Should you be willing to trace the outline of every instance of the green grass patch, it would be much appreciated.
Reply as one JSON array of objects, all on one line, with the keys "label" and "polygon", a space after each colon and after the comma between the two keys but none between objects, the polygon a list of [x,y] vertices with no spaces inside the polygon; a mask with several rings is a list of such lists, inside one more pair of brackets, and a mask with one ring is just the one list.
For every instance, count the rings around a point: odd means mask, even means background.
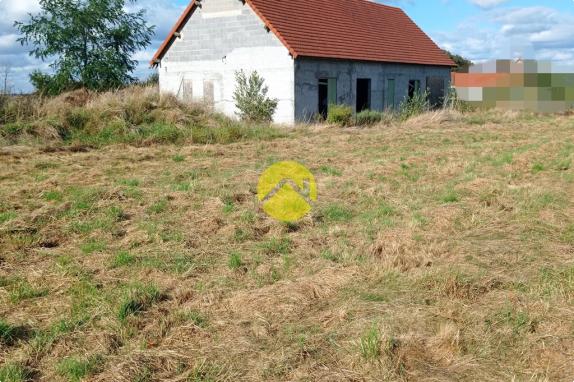
[{"label": "green grass patch", "polygon": [[341,258],[339,254],[330,250],[325,250],[321,252],[321,256],[323,259],[331,261],[337,263],[341,261]]},{"label": "green grass patch", "polygon": [[242,257],[240,253],[236,252],[232,252],[229,256],[228,261],[228,267],[233,270],[239,269],[243,264]]},{"label": "green grass patch", "polygon": [[570,300],[574,299],[574,264],[573,266],[559,267],[545,267],[540,270],[539,278],[535,291],[540,295],[546,297],[552,297],[565,298],[566,300]]},{"label": "green grass patch", "polygon": [[235,207],[233,201],[226,200],[223,207],[223,212],[226,214],[228,214],[234,211]]},{"label": "green grass patch", "polygon": [[158,302],[162,299],[162,295],[158,289],[153,284],[149,284],[145,285],[136,285],[129,289],[127,294],[124,298],[120,305],[117,316],[120,321],[125,321],[128,317],[139,314],[147,310],[154,304]]},{"label": "green grass patch", "polygon": [[141,183],[139,179],[131,178],[127,178],[129,179],[122,179],[118,181],[119,184],[124,186],[131,187],[138,187],[142,184]]},{"label": "green grass patch", "polygon": [[96,355],[85,359],[71,357],[65,358],[56,365],[56,369],[59,375],[71,382],[78,382],[90,375],[95,374],[102,369],[104,361],[103,356]]},{"label": "green grass patch", "polygon": [[195,259],[189,255],[166,253],[160,253],[155,256],[140,257],[137,262],[143,267],[157,269],[163,272],[169,273],[182,274],[197,266]]},{"label": "green grass patch", "polygon": [[43,198],[47,201],[61,202],[63,200],[64,196],[62,192],[56,191],[48,191],[43,194]]},{"label": "green grass patch", "polygon": [[24,328],[10,324],[4,320],[0,318],[0,344],[3,344],[9,346],[13,345],[18,339],[24,336],[25,332]]},{"label": "green grass patch", "polygon": [[113,221],[106,216],[101,216],[95,217],[93,216],[88,218],[79,220],[75,220],[70,223],[70,230],[75,233],[82,234],[87,234],[99,229],[100,230],[107,230],[112,229]]},{"label": "green grass patch", "polygon": [[366,360],[370,361],[378,359],[381,355],[381,337],[380,332],[376,325],[374,325],[370,328],[364,332],[360,339],[359,346],[361,356]]},{"label": "green grass patch", "polygon": [[90,239],[86,242],[80,245],[80,247],[81,251],[85,254],[90,254],[98,252],[102,252],[107,249],[107,245],[104,241],[91,238],[93,239]]},{"label": "green grass patch", "polygon": [[514,152],[504,152],[497,155],[490,159],[491,164],[498,167],[499,166],[507,165],[512,164],[514,156]]},{"label": "green grass patch", "polygon": [[200,312],[196,310],[186,310],[178,313],[179,320],[185,322],[191,322],[196,326],[202,328],[206,328],[208,325],[208,319]]},{"label": "green grass patch", "polygon": [[129,253],[128,251],[120,251],[113,257],[111,265],[112,268],[116,268],[125,267],[133,264],[136,262],[137,258]]},{"label": "green grass patch", "polygon": [[25,382],[30,380],[31,376],[31,372],[23,365],[19,363],[10,362],[0,365],[0,382]]},{"label": "green grass patch", "polygon": [[179,182],[172,185],[172,190],[178,192],[187,192],[191,190],[193,186],[193,184],[189,182]]},{"label": "green grass patch", "polygon": [[234,231],[234,233],[233,237],[236,242],[241,243],[251,239],[253,235],[252,235],[251,231],[248,230],[243,228],[237,227],[236,227]]},{"label": "green grass patch", "polygon": [[[361,213],[361,218],[365,220],[370,222],[375,220],[379,222],[388,223],[390,224],[391,222],[390,218],[397,215],[397,210],[392,206],[385,201],[375,204],[376,202],[371,203],[367,206],[365,206],[365,212]],[[376,206],[373,209],[373,204]]]},{"label": "green grass patch", "polygon": [[536,174],[545,170],[545,167],[543,163],[539,162],[535,163],[534,163],[531,168],[531,172],[534,174]]},{"label": "green grass patch", "polygon": [[14,303],[18,303],[25,300],[47,296],[48,290],[45,288],[36,288],[32,286],[29,282],[23,279],[20,279],[15,283],[10,286],[10,294],[9,292],[10,301]]},{"label": "green grass patch", "polygon": [[148,213],[157,214],[159,214],[165,212],[169,206],[168,201],[166,198],[162,198],[151,205],[147,208]]},{"label": "green grass patch", "polygon": [[173,162],[180,163],[185,161],[185,156],[181,154],[177,154],[172,157]]},{"label": "green grass patch", "polygon": [[193,143],[202,144],[227,144],[240,141],[251,140],[269,140],[286,136],[285,132],[271,126],[261,125],[248,125],[241,122],[226,119],[222,119],[222,123],[219,127],[196,125],[191,127],[191,135]]},{"label": "green grass patch", "polygon": [[567,226],[563,231],[561,235],[561,240],[566,243],[573,244],[574,244],[574,223],[572,223]]},{"label": "green grass patch", "polygon": [[100,199],[103,194],[101,190],[99,189],[87,187],[72,187],[66,191],[65,196],[68,201],[69,199],[70,205],[67,211],[67,215],[74,217],[88,214],[96,209],[96,204]]},{"label": "green grass patch", "polygon": [[335,176],[340,177],[342,174],[343,173],[339,170],[333,167],[324,165],[319,168],[319,170],[322,174],[331,176]]},{"label": "green grass patch", "polygon": [[259,244],[259,248],[263,251],[262,252],[268,255],[286,255],[290,253],[292,245],[292,241],[288,238],[285,237],[279,238],[274,237],[270,239]]},{"label": "green grass patch", "polygon": [[528,313],[511,306],[506,306],[498,311],[492,316],[486,319],[486,323],[488,327],[498,327],[505,326],[511,328],[513,334],[516,335],[523,334],[527,332],[534,332],[537,325],[537,321],[531,318]]},{"label": "green grass patch", "polygon": [[365,292],[360,294],[360,298],[365,301],[372,302],[384,302],[388,300],[388,298],[384,295],[376,293],[369,292]]},{"label": "green grass patch", "polygon": [[11,211],[7,211],[3,212],[0,212],[0,224],[4,223],[15,218],[17,215],[15,212]]},{"label": "green grass patch", "polygon": [[62,337],[67,334],[68,334],[81,327],[89,321],[87,317],[75,317],[58,320],[47,329],[36,332],[35,335],[30,342],[31,353],[36,356],[40,356],[48,351],[52,346],[55,343]]},{"label": "green grass patch", "polygon": [[458,193],[452,188],[447,188],[442,194],[440,197],[440,201],[443,203],[455,203],[459,201],[460,197]]},{"label": "green grass patch", "polygon": [[353,217],[353,212],[345,206],[338,204],[331,204],[322,209],[321,212],[326,222],[345,222],[350,221]]},{"label": "green grass patch", "polygon": [[553,167],[557,170],[560,171],[565,171],[569,170],[572,166],[572,159],[568,158],[564,158],[566,159],[562,159],[556,160]]}]

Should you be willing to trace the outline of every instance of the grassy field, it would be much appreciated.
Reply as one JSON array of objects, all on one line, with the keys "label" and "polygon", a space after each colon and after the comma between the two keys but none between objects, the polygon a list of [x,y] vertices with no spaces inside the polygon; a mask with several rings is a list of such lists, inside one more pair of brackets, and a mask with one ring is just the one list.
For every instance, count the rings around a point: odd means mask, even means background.
[{"label": "grassy field", "polygon": [[[299,128],[264,140],[251,140],[225,145],[114,145],[97,148],[66,146],[4,146],[0,151],[0,381],[356,381],[573,381],[574,371],[574,118],[491,113],[453,114],[424,115],[406,122],[363,129],[316,127]],[[297,160],[313,171],[318,183],[318,200],[311,215],[296,224],[280,224],[263,214],[255,194],[258,176],[268,165],[281,160]]]}]

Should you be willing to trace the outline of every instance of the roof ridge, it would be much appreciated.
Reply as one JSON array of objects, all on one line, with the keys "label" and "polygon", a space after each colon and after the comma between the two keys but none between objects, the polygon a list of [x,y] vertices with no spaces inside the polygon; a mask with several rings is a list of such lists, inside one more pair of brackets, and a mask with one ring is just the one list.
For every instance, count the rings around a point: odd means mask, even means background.
[{"label": "roof ridge", "polygon": [[381,6],[386,8],[390,8],[397,9],[402,11],[402,8],[399,7],[381,3],[376,0],[355,0],[358,1],[362,1],[368,3],[370,3],[374,5]]},{"label": "roof ridge", "polygon": [[[366,61],[423,64],[437,66],[454,66],[454,63],[442,50],[406,13],[402,8],[369,0],[242,0],[250,8],[287,49],[293,58],[301,57],[329,57],[335,59],[359,60]],[[152,59],[151,66],[158,64],[175,39],[178,31],[186,24],[197,7],[198,0],[192,0]]]}]

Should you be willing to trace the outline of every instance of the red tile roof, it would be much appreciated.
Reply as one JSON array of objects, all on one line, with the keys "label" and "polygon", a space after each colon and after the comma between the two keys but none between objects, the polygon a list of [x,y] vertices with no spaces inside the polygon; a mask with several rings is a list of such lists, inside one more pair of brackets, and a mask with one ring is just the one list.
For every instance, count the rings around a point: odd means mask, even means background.
[{"label": "red tile roof", "polygon": [[[309,57],[345,59],[367,61],[407,63],[429,65],[450,66],[455,65],[441,49],[399,8],[384,5],[367,0],[245,0],[267,26],[282,42],[295,58],[300,56]],[[153,58],[152,65],[161,58],[170,45],[174,38],[173,34],[181,29],[195,9],[195,0],[193,0]]]}]

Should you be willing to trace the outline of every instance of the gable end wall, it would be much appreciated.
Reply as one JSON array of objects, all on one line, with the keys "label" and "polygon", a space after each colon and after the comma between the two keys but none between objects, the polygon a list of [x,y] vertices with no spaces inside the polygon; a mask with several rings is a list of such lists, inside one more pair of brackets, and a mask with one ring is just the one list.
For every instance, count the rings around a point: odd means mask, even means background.
[{"label": "gable end wall", "polygon": [[176,39],[163,57],[159,70],[161,92],[174,94],[186,102],[204,102],[213,105],[214,109],[233,117],[236,113],[233,97],[235,86],[235,72],[242,69],[248,72],[256,70],[264,79],[269,89],[268,96],[280,100],[274,118],[277,123],[294,123],[294,62],[288,51],[274,34],[266,31],[264,24],[250,7],[239,0],[202,0],[202,7],[196,9],[182,30],[182,37]]}]

